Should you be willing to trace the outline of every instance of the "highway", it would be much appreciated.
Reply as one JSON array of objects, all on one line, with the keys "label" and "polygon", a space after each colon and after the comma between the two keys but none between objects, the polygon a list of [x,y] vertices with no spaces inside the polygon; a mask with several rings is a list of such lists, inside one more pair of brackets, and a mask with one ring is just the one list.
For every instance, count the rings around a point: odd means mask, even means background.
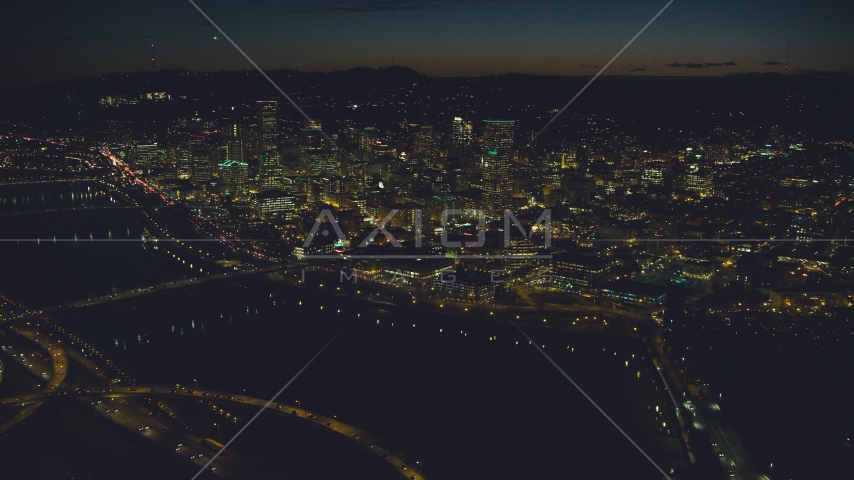
[{"label": "highway", "polygon": [[[94,399],[105,399],[124,400],[130,398],[190,398],[206,400],[211,402],[251,406],[262,408],[267,404],[267,400],[243,395],[235,395],[207,389],[194,389],[178,386],[147,386],[78,389],[74,391],[65,391],[60,394],[66,396],[75,396]],[[376,444],[376,437],[367,432],[333,418],[320,415],[296,406],[272,402],[267,409],[277,414],[284,415],[307,422],[331,432],[341,435],[361,446],[391,466],[405,478],[414,476],[418,479],[426,478],[417,468]],[[40,394],[30,394],[0,400],[0,405],[16,403],[24,405],[44,401]],[[141,421],[129,413],[115,417],[124,419],[123,424],[134,429],[139,427]]]},{"label": "highway", "polygon": [[[63,349],[57,345],[49,338],[22,328],[12,327],[13,331],[36,343],[50,355],[51,363],[49,368],[34,358],[27,358],[22,354],[12,355],[13,358],[34,375],[43,380],[48,379],[41,391],[35,395],[36,400],[25,406],[22,396],[19,400],[13,399],[4,400],[0,405],[6,405],[20,402],[26,407],[19,411],[17,415],[0,426],[0,434],[11,428],[26,418],[41,406],[45,398],[54,395],[65,380],[67,373],[68,361]],[[8,352],[12,350],[3,345],[3,351]]]},{"label": "highway", "polygon": [[[758,472],[735,433],[724,420],[718,404],[705,398],[701,390],[699,395],[691,398],[694,408],[685,420],[693,423],[694,428],[704,432],[710,436],[717,452],[723,453],[720,457],[724,471],[728,472],[727,478],[739,480],[766,480],[766,476]],[[670,361],[663,348],[663,341],[660,335],[652,334],[650,340],[652,347],[650,352],[658,357],[655,362],[664,381],[673,387],[677,397],[684,392],[679,371]],[[668,375],[670,382],[665,381],[660,365]],[[680,414],[680,426],[684,417]]]},{"label": "highway", "polygon": [[[296,406],[277,403],[271,403],[267,409],[273,412],[300,419],[327,430],[344,436],[368,450],[378,457],[386,462],[406,478],[413,476],[419,479],[424,479],[423,474],[415,467],[407,463],[376,444],[376,437],[365,431],[344,423],[337,419],[319,415],[310,411]],[[244,405],[262,408],[267,404],[267,400],[243,395],[234,395],[207,389],[194,389],[183,387],[146,386],[116,387],[102,392],[91,391],[88,395],[95,395],[99,398],[130,398],[134,397],[149,398],[161,397],[168,398],[184,398],[188,397],[216,402]],[[85,391],[79,395],[86,395]]]},{"label": "highway", "polygon": [[17,316],[0,319],[0,324],[16,322],[48,313],[52,313],[77,308],[81,308],[108,302],[162,292],[166,290],[196,285],[212,281],[260,273],[268,273],[289,267],[285,265],[270,265],[268,266],[242,270],[238,270],[182,280],[178,280],[124,291],[113,294],[101,296],[33,311],[27,311]]},{"label": "highway", "polygon": [[[136,401],[127,401],[124,397],[104,398],[85,396],[78,396],[77,400],[83,404],[90,405],[98,415],[132,432],[136,432],[145,439],[159,446],[175,455],[186,459],[201,468],[213,452],[201,444],[205,437],[176,426],[170,421]],[[239,457],[232,455],[219,457],[210,470],[219,476],[227,477],[234,468],[235,464],[239,464]]]},{"label": "highway", "polygon": [[[267,400],[244,395],[237,395],[206,389],[192,389],[181,386],[144,386],[85,388],[75,388],[65,382],[68,366],[68,359],[64,349],[58,345],[61,341],[55,341],[44,335],[13,325],[12,330],[38,345],[50,355],[51,363],[49,367],[4,345],[3,350],[25,366],[32,374],[39,378],[50,377],[40,392],[0,399],[0,405],[23,407],[16,416],[0,426],[0,434],[21,422],[47,400],[58,396],[77,397],[79,401],[92,405],[95,412],[126,428],[136,431],[149,440],[171,449],[177,454],[186,455],[200,467],[206,464],[205,455],[212,453],[201,447],[202,437],[183,430],[172,428],[140,404],[127,399],[178,398],[189,398],[207,401],[213,404],[231,404],[263,408],[268,404]],[[271,402],[266,408],[276,414],[285,415],[292,419],[309,423],[328,432],[345,437],[383,461],[403,478],[420,480],[425,478],[422,471],[376,444],[376,437],[367,432],[333,418],[323,416],[299,407]],[[103,380],[107,373],[85,356],[70,349],[70,356],[98,379]],[[237,466],[237,458],[231,455],[217,458],[217,469],[212,471],[221,476],[227,476],[229,471]],[[183,442],[178,442],[176,438],[183,438]],[[176,449],[178,443],[185,445]]]}]

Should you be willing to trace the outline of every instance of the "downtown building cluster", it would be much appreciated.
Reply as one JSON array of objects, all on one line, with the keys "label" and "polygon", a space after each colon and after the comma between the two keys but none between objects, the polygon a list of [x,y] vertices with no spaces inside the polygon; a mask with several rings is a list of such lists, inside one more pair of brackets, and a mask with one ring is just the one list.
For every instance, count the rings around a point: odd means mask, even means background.
[{"label": "downtown building cluster", "polygon": [[[266,256],[337,268],[341,264],[362,276],[414,290],[474,301],[492,301],[508,290],[526,288],[600,298],[639,308],[661,309],[674,285],[686,289],[695,309],[713,313],[744,309],[796,315],[827,315],[851,305],[854,258],[848,238],[852,229],[852,143],[819,141],[779,127],[744,129],[719,127],[696,134],[671,129],[648,137],[601,115],[566,114],[540,139],[534,134],[555,111],[533,113],[530,105],[508,110],[502,117],[479,115],[473,89],[442,104],[443,117],[375,122],[352,116],[296,119],[274,100],[253,100],[173,119],[166,127],[140,132],[127,123],[109,122],[102,142],[163,194],[188,206],[196,217],[224,237],[255,239],[249,247]],[[401,111],[427,103],[412,85],[384,103]],[[101,108],[120,110],[179,97],[165,94],[144,95],[133,102],[104,101]],[[3,144],[7,158],[46,153],[40,144],[27,153],[28,143],[11,143],[11,136]],[[329,217],[315,239],[309,237],[323,210],[328,210],[345,238],[330,234]],[[505,211],[527,229],[524,237],[514,225],[505,233]],[[426,261],[416,268],[401,268],[419,255]],[[343,102],[346,110],[355,112],[369,105]],[[452,271],[458,282],[441,282],[442,272]],[[381,225],[389,233],[371,237]],[[378,93],[371,106],[384,105]]]}]

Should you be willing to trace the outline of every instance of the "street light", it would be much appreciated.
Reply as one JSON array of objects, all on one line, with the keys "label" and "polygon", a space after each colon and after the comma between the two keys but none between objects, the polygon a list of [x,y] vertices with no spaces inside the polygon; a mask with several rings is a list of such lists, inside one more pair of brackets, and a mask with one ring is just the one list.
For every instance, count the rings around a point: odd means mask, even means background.
[{"label": "street light", "polygon": [[770,463],[769,468],[769,477],[772,473],[773,463]]},{"label": "street light", "polygon": [[297,404],[298,404],[298,408],[302,409],[301,408],[300,400],[296,400]]},{"label": "street light", "polygon": [[420,461],[416,461],[415,463],[419,465],[419,467],[423,474],[424,469],[423,468],[423,463]]}]

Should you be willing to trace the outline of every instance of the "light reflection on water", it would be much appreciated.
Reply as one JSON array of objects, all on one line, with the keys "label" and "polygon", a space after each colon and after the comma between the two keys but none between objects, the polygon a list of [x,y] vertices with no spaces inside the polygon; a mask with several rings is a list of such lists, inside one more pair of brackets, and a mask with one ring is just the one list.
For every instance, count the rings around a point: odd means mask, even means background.
[{"label": "light reflection on water", "polygon": [[[335,415],[428,462],[435,478],[550,478],[567,470],[566,460],[580,476],[654,478],[650,466],[576,394],[511,327],[498,323],[480,323],[395,307],[376,309],[375,305],[289,288],[260,276],[219,282],[101,305],[63,315],[62,323],[111,356],[116,363],[144,384],[193,383],[231,392],[245,391],[259,397],[269,397],[342,326],[348,329],[286,393],[321,413]],[[656,458],[670,458],[668,465],[679,463],[661,446],[663,435],[658,430],[659,417],[647,413],[647,407],[664,402],[641,346],[623,339],[590,337],[540,330],[530,332],[604,406]],[[47,246],[23,245],[1,259],[19,277],[35,263],[42,273],[40,305],[51,305],[96,293],[103,294],[121,280],[125,289],[150,284],[156,279],[177,278],[188,270],[167,251],[144,249],[138,244],[95,245],[84,241]],[[41,225],[20,222],[12,227],[27,234],[49,225],[58,234],[105,237],[124,228],[130,237],[141,231],[131,212],[118,210],[110,213],[74,212],[74,219]],[[13,273],[2,290],[17,282]],[[76,193],[70,198],[90,201]]]}]

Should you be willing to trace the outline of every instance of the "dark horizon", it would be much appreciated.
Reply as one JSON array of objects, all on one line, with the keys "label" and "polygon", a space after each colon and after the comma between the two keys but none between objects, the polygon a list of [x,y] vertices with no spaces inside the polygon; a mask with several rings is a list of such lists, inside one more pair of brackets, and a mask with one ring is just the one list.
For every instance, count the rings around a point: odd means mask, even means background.
[{"label": "dark horizon", "polygon": [[[439,75],[426,73],[405,65],[390,65],[386,66],[360,66],[331,70],[303,70],[291,68],[264,69],[265,73],[272,76],[284,74],[310,75],[340,75],[366,71],[380,74],[384,72],[399,71],[408,71],[417,76],[432,79],[460,80],[511,77],[586,79],[592,78],[596,73],[584,74],[543,74],[513,71],[474,75]],[[262,77],[254,68],[197,70],[180,68],[165,68],[154,70],[141,70],[95,74],[58,79],[47,79],[41,82],[28,82],[24,84],[0,84],[0,92],[60,86],[75,82],[80,83],[101,80],[186,73],[205,75],[223,75],[244,74]],[[636,80],[640,81],[661,80],[735,80],[747,78],[820,78],[849,79],[854,78],[854,72],[814,70],[794,70],[787,73],[754,71],[750,72],[732,72],[719,75],[658,75],[602,74],[598,80]]]},{"label": "dark horizon", "polygon": [[[278,3],[261,0],[240,4],[197,3],[261,68],[275,70],[285,68],[303,71],[338,71],[360,66],[377,67],[404,64],[431,76],[480,76],[516,72],[541,75],[580,76],[597,73],[667,2],[661,1],[591,3],[536,0],[513,2],[484,0],[389,3],[377,0]],[[249,64],[189,2],[149,2],[144,4],[93,2],[84,9],[59,2],[11,5],[7,18],[22,19],[10,25],[0,45],[10,54],[5,71],[0,73],[0,85],[5,85],[143,71],[150,68],[153,52],[155,68],[209,71],[249,68]],[[766,1],[743,5],[727,1],[707,6],[675,1],[602,75],[655,76],[719,76],[735,73],[796,71],[853,72],[854,68],[851,33],[844,19],[854,16],[850,2],[809,3],[796,1],[787,5]]]}]

